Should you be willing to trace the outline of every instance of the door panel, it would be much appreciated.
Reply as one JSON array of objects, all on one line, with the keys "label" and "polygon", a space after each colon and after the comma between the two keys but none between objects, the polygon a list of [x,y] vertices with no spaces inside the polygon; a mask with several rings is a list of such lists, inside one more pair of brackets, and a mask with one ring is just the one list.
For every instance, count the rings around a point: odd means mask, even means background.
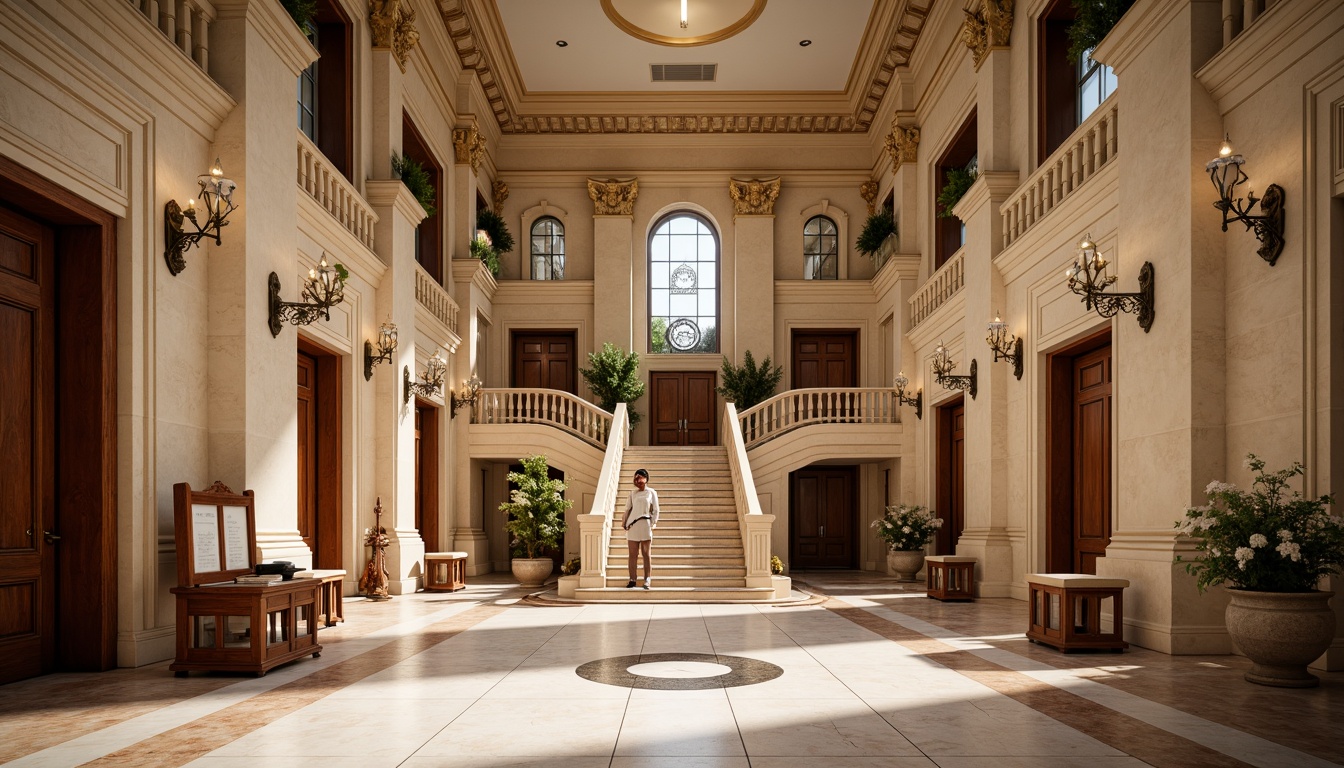
[{"label": "door panel", "polygon": [[956,545],[965,527],[964,492],[964,424],[964,400],[937,409],[937,482],[935,512],[945,521],[934,537],[936,554],[947,555],[955,554]]},{"label": "door panel", "polygon": [[792,389],[824,387],[833,388],[858,386],[857,331],[823,332],[795,331],[793,336]]},{"label": "door panel", "polygon": [[548,331],[544,332],[518,332],[513,335],[512,387],[521,388],[541,388],[561,390],[572,394],[576,392],[575,333],[571,332]]},{"label": "door panel", "polygon": [[791,555],[794,568],[854,568],[855,483],[857,475],[853,467],[808,467],[791,473],[790,503],[791,517]]},{"label": "door panel", "polygon": [[650,437],[651,445],[715,445],[717,438],[715,411],[717,374],[713,372],[655,372],[650,375],[651,394]]},{"label": "door panel", "polygon": [[426,552],[441,552],[438,513],[438,469],[439,465],[438,446],[438,408],[432,406],[417,404],[415,414],[415,493],[416,525],[424,542]]},{"label": "door panel", "polygon": [[311,551],[316,551],[317,489],[317,461],[318,455],[316,431],[317,417],[317,360],[312,356],[299,351],[297,361],[297,401],[298,447],[297,484],[298,492],[297,525],[301,538]]},{"label": "door panel", "polygon": [[712,372],[684,373],[684,387],[686,394],[684,406],[684,445],[707,446],[716,444],[715,424],[716,386],[716,374]]},{"label": "door panel", "polygon": [[1073,506],[1074,568],[1077,573],[1096,574],[1096,559],[1104,556],[1111,532],[1110,509],[1111,484],[1110,473],[1111,417],[1112,402],[1110,346],[1106,346],[1076,359],[1074,365],[1074,502]]}]

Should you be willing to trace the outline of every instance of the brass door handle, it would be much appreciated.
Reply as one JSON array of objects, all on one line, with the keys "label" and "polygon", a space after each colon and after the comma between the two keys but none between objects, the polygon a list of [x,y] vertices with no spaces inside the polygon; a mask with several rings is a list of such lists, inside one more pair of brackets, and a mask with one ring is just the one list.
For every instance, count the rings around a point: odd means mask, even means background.
[{"label": "brass door handle", "polygon": [[44,531],[43,533],[46,543],[50,544],[54,544],[58,542],[61,538],[61,536],[50,531]]}]

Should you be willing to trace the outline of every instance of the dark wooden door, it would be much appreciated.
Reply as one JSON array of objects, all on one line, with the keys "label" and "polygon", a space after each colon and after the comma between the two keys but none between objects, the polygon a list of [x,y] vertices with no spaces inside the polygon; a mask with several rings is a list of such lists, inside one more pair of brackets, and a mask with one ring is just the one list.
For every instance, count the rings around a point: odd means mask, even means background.
[{"label": "dark wooden door", "polygon": [[5,350],[5,364],[0,367],[0,444],[5,452],[0,464],[0,684],[53,671],[56,660],[56,539],[47,540],[46,531],[56,535],[54,358],[55,350],[54,232],[49,228],[0,206],[0,349]]},{"label": "dark wooden door", "polygon": [[855,485],[857,475],[854,467],[808,467],[791,473],[790,509],[791,517],[792,565],[796,568],[854,568]]},{"label": "dark wooden door", "polygon": [[299,351],[297,362],[297,411],[298,445],[297,483],[298,493],[297,524],[301,537],[310,550],[316,553],[318,452],[317,439],[317,360],[311,355]]},{"label": "dark wooden door", "polygon": [[935,538],[936,553],[947,555],[955,554],[956,545],[965,527],[964,475],[964,429],[965,423],[964,400],[938,409],[937,494],[937,506],[935,510],[944,521]]},{"label": "dark wooden door", "polygon": [[718,440],[715,427],[716,383],[716,372],[655,372],[650,375],[651,393],[651,444],[657,446],[716,445]]},{"label": "dark wooden door", "polygon": [[824,387],[829,388],[858,387],[857,331],[795,331],[793,337],[791,386],[795,389]]},{"label": "dark wooden door", "polygon": [[571,332],[518,332],[513,335],[512,387],[521,388],[541,388],[561,390],[572,394],[576,392],[576,385],[575,334]]},{"label": "dark wooden door", "polygon": [[1074,430],[1073,441],[1074,475],[1073,531],[1074,573],[1096,574],[1096,560],[1104,555],[1111,536],[1110,497],[1112,378],[1111,351],[1108,345],[1075,359],[1073,369]]},{"label": "dark wooden door", "polygon": [[297,359],[297,424],[298,430],[297,499],[297,524],[302,539],[312,552],[314,568],[332,569],[341,568],[341,538],[340,533],[341,427],[339,385],[339,358],[301,341]]},{"label": "dark wooden door", "polygon": [[438,408],[417,403],[415,414],[415,496],[416,526],[423,540],[426,552],[442,552],[438,520]]}]

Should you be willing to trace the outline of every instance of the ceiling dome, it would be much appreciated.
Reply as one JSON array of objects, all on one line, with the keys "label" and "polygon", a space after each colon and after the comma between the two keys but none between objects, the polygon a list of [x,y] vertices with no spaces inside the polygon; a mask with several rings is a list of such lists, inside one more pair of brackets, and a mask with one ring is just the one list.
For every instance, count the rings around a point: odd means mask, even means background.
[{"label": "ceiling dome", "polygon": [[681,0],[601,0],[601,5],[608,18],[620,29],[633,37],[656,44],[670,46],[699,46],[724,40],[737,34],[752,24],[764,10],[767,0],[687,0],[687,27],[681,28]]}]

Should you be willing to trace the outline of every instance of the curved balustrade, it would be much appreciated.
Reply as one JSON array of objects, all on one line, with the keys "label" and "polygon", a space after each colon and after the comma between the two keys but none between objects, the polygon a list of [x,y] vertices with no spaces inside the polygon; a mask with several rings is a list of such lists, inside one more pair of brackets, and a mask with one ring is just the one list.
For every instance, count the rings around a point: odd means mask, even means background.
[{"label": "curved balustrade", "polygon": [[751,448],[800,427],[815,424],[887,424],[900,422],[899,408],[894,390],[889,388],[815,388],[791,390],[777,395],[739,414],[738,419],[746,448]]},{"label": "curved balustrade", "polygon": [[599,448],[605,448],[609,437],[612,433],[613,415],[584,400],[565,392],[547,389],[512,389],[481,389],[473,413],[474,422],[478,424],[500,425],[515,424],[547,424],[564,430]]}]

